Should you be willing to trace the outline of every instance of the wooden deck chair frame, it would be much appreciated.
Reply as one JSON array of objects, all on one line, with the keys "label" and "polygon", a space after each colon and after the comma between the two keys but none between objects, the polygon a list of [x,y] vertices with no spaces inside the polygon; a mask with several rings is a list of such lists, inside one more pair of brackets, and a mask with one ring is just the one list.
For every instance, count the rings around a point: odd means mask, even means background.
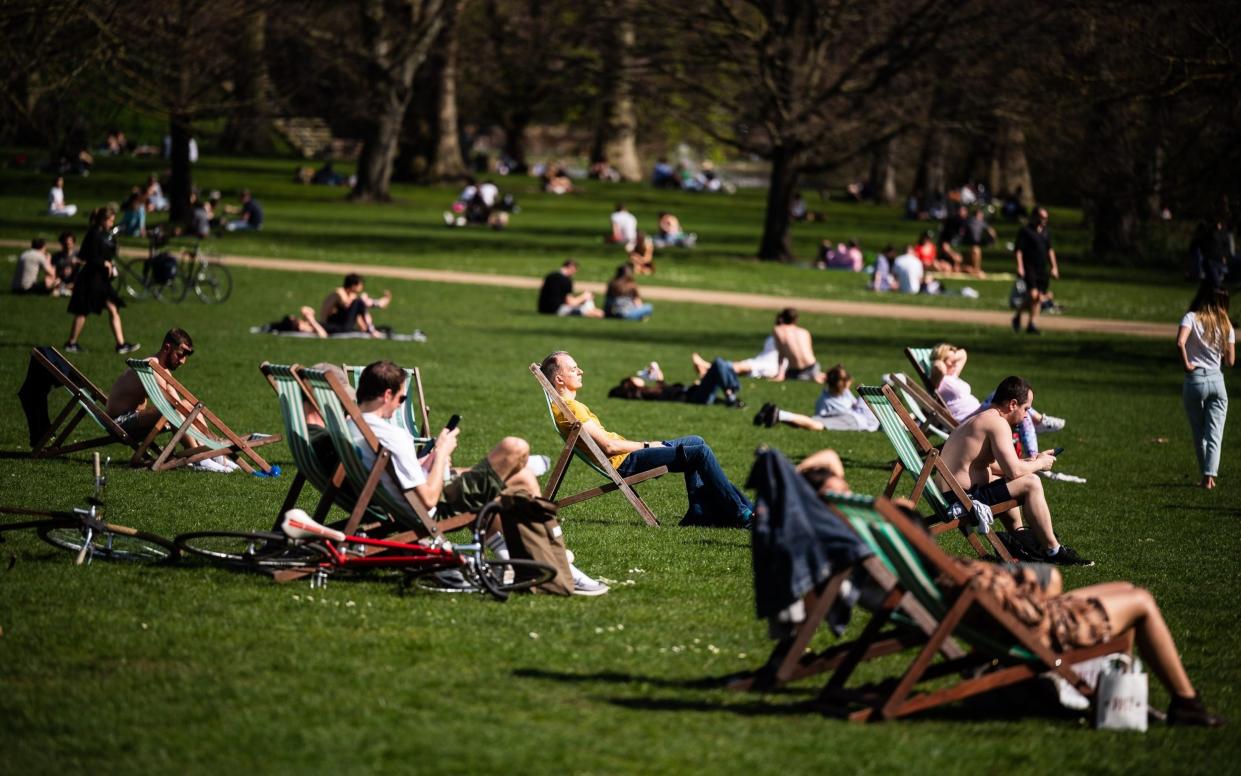
[{"label": "wooden deck chair frame", "polygon": [[908,407],[911,411],[915,406],[925,417],[925,422],[919,425],[925,430],[930,430],[937,434],[946,438],[959,425],[936,394],[929,394],[921,385],[916,383],[903,373],[896,372],[889,375],[890,383],[902,392],[906,398],[912,400],[913,406]]},{"label": "wooden deck chair frame", "polygon": [[[1132,651],[1133,631],[1090,647],[1058,651],[1042,644],[1035,632],[1015,619],[964,567],[944,553],[933,540],[892,502],[881,497],[868,508],[855,503],[835,502],[828,496],[829,506],[842,518],[865,528],[863,536],[899,580],[900,586],[917,597],[937,623],[931,634],[919,644],[917,654],[899,677],[849,689],[847,685],[855,669],[866,659],[893,652],[894,640],[909,634],[907,628],[898,633],[887,629],[897,609],[890,595],[848,650],[819,695],[818,702],[827,711],[843,714],[853,721],[877,721],[901,717],[1037,677],[1045,673],[1055,673],[1093,702],[1093,689],[1072,667],[1085,660],[1109,654]],[[936,661],[951,638],[971,648],[967,654]],[[924,682],[934,682],[956,676],[954,684],[920,688]],[[950,595],[939,586],[937,579],[952,579]],[[984,621],[991,627],[980,629],[978,621]]]},{"label": "wooden deck chair frame", "polygon": [[[789,636],[777,642],[765,664],[758,669],[730,680],[727,687],[739,691],[769,691],[789,683],[832,670],[840,666],[852,648],[852,642],[837,644],[816,652],[810,649],[812,640],[840,596],[844,581],[854,575],[855,567],[849,566],[838,570],[804,596],[805,619],[796,625]],[[874,554],[860,561],[860,566],[875,585],[884,592],[880,608],[899,610],[904,616],[906,627],[895,629],[893,636],[869,648],[865,654],[866,659],[894,653],[923,642],[931,636],[938,623],[917,600],[913,595],[901,587],[894,573]],[[940,650],[949,659],[959,658],[965,654],[952,638],[943,640]],[[855,498],[870,504],[871,499],[863,497],[850,497],[837,494],[836,498]],[[852,524],[842,518],[844,525],[853,531]],[[833,510],[833,515],[840,517],[839,513]]]},{"label": "wooden deck chair frame", "polygon": [[[916,504],[924,498],[935,513],[934,521],[927,524],[932,533],[938,535],[954,528],[963,529],[960,520],[951,517],[947,512],[948,500],[931,478],[933,474],[938,474],[947,485],[953,497],[962,504],[972,520],[973,503],[959,482],[943,463],[938,449],[930,442],[889,385],[877,386],[861,386],[858,391],[880,423],[882,429],[898,455],[883,493],[887,499],[893,496],[903,473],[908,472],[915,480],[914,487],[907,497]],[[1013,558],[993,530],[985,534],[995,556],[1006,562],[1013,562]],[[871,400],[885,399],[898,423],[886,422]],[[988,554],[977,534],[963,531],[970,545],[981,558]],[[916,470],[912,459],[907,463],[903,459],[902,442],[910,443],[920,462]],[[1015,499],[991,506],[993,512],[1000,513],[1019,506]]]},{"label": "wooden deck chair frame", "polygon": [[[414,531],[400,531],[393,520],[369,505],[352,498],[350,493],[340,488],[348,475],[340,462],[330,475],[320,464],[309,441],[302,402],[305,398],[322,414],[319,403],[300,375],[298,365],[273,365],[265,361],[259,368],[277,395],[285,421],[286,438],[298,470],[280,509],[281,516],[295,506],[307,481],[321,493],[313,519],[322,523],[334,502],[349,515],[345,520],[329,525],[352,535],[359,528],[371,536],[382,535],[397,541],[416,540],[420,535]],[[314,572],[309,569],[285,569],[272,573],[277,582],[289,582]],[[384,548],[367,546],[362,552],[367,555],[382,552]],[[363,523],[366,516],[374,519]]]},{"label": "wooden deck chair frame", "polygon": [[[426,442],[434,437],[429,436],[429,409],[426,403],[420,369],[416,367],[401,367],[406,376],[406,393],[409,398],[399,409],[395,417],[398,424],[412,435],[416,442]],[[356,389],[358,380],[365,366],[343,364],[342,367],[349,379],[351,386]],[[413,401],[414,396],[418,397],[416,406]]]},{"label": "wooden deck chair frame", "polygon": [[[553,467],[546,486],[546,498],[556,502],[560,508],[585,501],[613,491],[619,490],[648,526],[659,526],[659,521],[651,509],[632,487],[636,484],[662,476],[669,471],[665,465],[627,477],[621,476],[592,437],[582,432],[582,425],[542,372],[538,363],[531,363],[529,370],[541,387],[553,425],[560,436],[551,407],[556,407],[564,418],[571,419],[567,435],[562,435],[564,445]],[[604,485],[588,489],[560,499],[556,498],[569,464],[575,455],[611,482]],[[590,454],[583,452],[576,446],[579,441],[585,445]]]},{"label": "wooden deck chair frame", "polygon": [[[40,366],[71,396],[65,406],[31,449],[32,458],[44,458],[62,455],[114,443],[125,444],[137,452],[144,442],[128,434],[106,411],[108,396],[52,346],[32,348],[32,355]],[[69,443],[70,437],[82,421],[88,417],[104,431],[106,435]],[[152,441],[136,459],[135,465],[148,465],[161,453],[161,448]],[[52,352],[65,368],[58,366],[44,351]]]},{"label": "wooden deck chair frame", "polygon": [[[285,437],[298,470],[280,508],[280,515],[295,507],[303,489],[307,483],[321,493],[313,515],[315,521],[323,523],[333,504],[337,505],[352,517],[358,502],[341,488],[347,477],[343,464],[338,463],[334,471],[329,472],[322,467],[310,443],[302,400],[308,401],[319,412],[319,405],[310,389],[298,374],[299,365],[274,365],[264,361],[260,366],[260,370],[278,397],[285,426]],[[380,522],[373,521],[362,525],[363,530],[370,532],[381,526]],[[371,509],[370,515],[377,520],[387,521],[387,516]],[[348,525],[348,519],[330,527],[341,529]],[[359,520],[368,513],[365,504],[359,514]]]},{"label": "wooden deck chair frame", "polygon": [[[334,443],[342,466],[358,494],[355,507],[344,530],[347,534],[355,532],[367,507],[377,506],[397,521],[414,530],[421,537],[443,543],[443,533],[470,525],[475,519],[475,513],[463,513],[438,521],[432,518],[416,494],[405,492],[399,498],[382,487],[381,478],[385,472],[398,482],[390,453],[380,442],[364,418],[360,409],[337,374],[301,367],[297,373],[313,393]],[[369,468],[363,463],[345,422],[349,418],[362,433],[363,441],[375,455],[375,462]]]},{"label": "wooden deck chair frame", "polygon": [[904,352],[913,369],[923,386],[925,391],[933,396],[937,395],[932,380],[931,348],[916,348],[906,347]]},{"label": "wooden deck chair frame", "polygon": [[[149,402],[160,412],[161,416],[135,453],[131,462],[137,464],[158,435],[167,427],[172,431],[172,436],[151,465],[152,471],[163,471],[207,459],[224,456],[231,458],[247,473],[252,473],[256,467],[264,472],[270,472],[272,467],[254,448],[282,441],[278,434],[255,440],[244,439],[237,434],[158,362],[141,359],[130,359],[126,362],[138,375],[147,393]],[[191,408],[189,412],[183,412],[175,407],[153,377],[161,380],[178,394],[183,404]],[[226,441],[215,439],[200,431],[195,425],[199,420],[219,433]],[[177,445],[187,437],[195,444],[179,454],[175,453]]]}]

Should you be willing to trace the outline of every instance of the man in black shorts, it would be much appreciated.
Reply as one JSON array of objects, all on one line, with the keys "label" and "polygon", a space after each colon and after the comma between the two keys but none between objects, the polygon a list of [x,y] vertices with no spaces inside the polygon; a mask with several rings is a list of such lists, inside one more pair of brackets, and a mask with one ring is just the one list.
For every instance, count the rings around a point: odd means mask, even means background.
[{"label": "man in black shorts", "polygon": [[1015,247],[1017,274],[1024,279],[1027,291],[1021,306],[1012,319],[1013,331],[1020,331],[1022,313],[1028,311],[1027,334],[1040,334],[1036,324],[1043,298],[1047,295],[1051,278],[1059,279],[1058,265],[1047,226],[1049,213],[1042,207],[1036,207],[1028,224],[1018,232]]}]

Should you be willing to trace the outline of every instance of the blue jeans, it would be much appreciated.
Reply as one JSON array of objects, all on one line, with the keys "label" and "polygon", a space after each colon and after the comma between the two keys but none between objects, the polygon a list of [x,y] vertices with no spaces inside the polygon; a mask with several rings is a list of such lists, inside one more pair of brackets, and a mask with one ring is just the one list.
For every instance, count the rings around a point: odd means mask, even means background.
[{"label": "blue jeans", "polygon": [[1194,439],[1195,450],[1202,476],[1217,477],[1228,402],[1222,371],[1198,368],[1186,375],[1183,387],[1183,402]]},{"label": "blue jeans", "polygon": [[623,478],[661,466],[667,466],[670,471],[683,473],[689,505],[681,525],[748,525],[754,507],[745,495],[727,479],[709,445],[700,436],[687,436],[665,441],[659,446],[635,451],[629,454],[617,470]]},{"label": "blue jeans", "polygon": [[703,404],[714,404],[716,397],[716,391],[731,391],[734,397],[741,387],[740,382],[730,363],[721,358],[717,357],[697,385],[691,386],[686,394],[686,401],[690,403]]}]

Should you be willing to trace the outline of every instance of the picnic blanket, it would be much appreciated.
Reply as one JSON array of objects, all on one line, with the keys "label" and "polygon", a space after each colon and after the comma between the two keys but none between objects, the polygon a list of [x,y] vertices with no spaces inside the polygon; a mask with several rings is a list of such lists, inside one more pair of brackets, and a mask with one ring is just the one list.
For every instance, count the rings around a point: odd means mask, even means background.
[{"label": "picnic blanket", "polygon": [[[415,329],[412,333],[405,333],[390,331],[385,331],[381,329],[382,337],[376,338],[366,332],[346,332],[327,335],[327,339],[336,340],[371,339],[384,339],[395,341],[427,342],[427,335],[419,329]],[[267,325],[250,327],[250,334],[266,334],[286,337],[310,339],[321,339],[312,332],[284,331],[273,328]]]}]

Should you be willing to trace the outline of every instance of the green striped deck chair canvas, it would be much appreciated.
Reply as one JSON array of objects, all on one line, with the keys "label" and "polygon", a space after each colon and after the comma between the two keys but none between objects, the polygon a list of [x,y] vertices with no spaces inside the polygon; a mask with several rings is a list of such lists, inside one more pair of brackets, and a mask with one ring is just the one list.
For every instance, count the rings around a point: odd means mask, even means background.
[{"label": "green striped deck chair canvas", "polygon": [[[892,498],[904,474],[914,478],[914,485],[907,497],[915,504],[924,499],[933,512],[935,523],[932,528],[934,534],[960,527],[960,522],[950,514],[951,502],[932,475],[937,474],[948,486],[954,499],[965,507],[967,518],[972,516],[973,504],[964,489],[940,459],[939,450],[932,445],[897,397],[891,386],[860,386],[858,393],[879,421],[881,429],[898,455],[883,495]],[[993,531],[986,534],[992,549],[997,556],[1006,561],[1012,561],[1011,556]],[[975,533],[967,533],[967,539],[980,557],[988,553]],[[993,506],[993,511],[998,513],[1017,506],[1015,501]]]},{"label": "green striped deck chair canvas", "polygon": [[[281,441],[280,435],[249,435],[244,438],[236,433],[167,370],[153,359],[128,359],[127,363],[140,379],[151,405],[162,415],[133,458],[137,461],[157,435],[167,427],[173,434],[151,467],[155,472],[174,468],[209,458],[228,457],[245,471],[253,473],[256,468],[265,473],[272,473],[272,467],[254,448]],[[181,442],[186,448],[179,454],[173,453]],[[177,398],[175,404],[167,391],[171,391]]]},{"label": "green striped deck chair canvas", "polygon": [[[590,435],[582,433],[582,424],[575,419],[567,433],[563,433],[556,422],[553,406],[566,418],[574,418],[573,414],[542,372],[538,363],[532,363],[528,369],[540,385],[552,427],[565,443],[553,467],[545,488],[547,498],[554,501],[562,508],[617,490],[621,491],[627,500],[649,526],[659,526],[659,521],[647,504],[634,490],[633,485],[667,474],[666,465],[623,478]],[[580,460],[609,482],[566,497],[556,499],[569,464],[575,458]]]},{"label": "green striped deck chair canvas", "polygon": [[317,411],[318,406],[309,387],[304,385],[298,375],[298,365],[277,365],[264,362],[259,368],[271,385],[277,396],[284,425],[284,435],[298,470],[297,474],[280,509],[279,515],[294,507],[305,483],[309,484],[322,495],[315,510],[314,519],[322,523],[334,502],[352,516],[355,509],[371,520],[387,521],[387,515],[375,510],[368,510],[364,504],[360,508],[351,487],[344,487],[346,476],[343,466],[338,462],[331,468],[326,467],[314,447],[303,401],[309,401]]},{"label": "green striped deck chair canvas", "polygon": [[914,348],[905,348],[906,356],[914,370],[914,374],[918,377],[926,391],[935,396],[935,388],[931,381],[932,369],[931,355],[933,348],[928,347]]}]

